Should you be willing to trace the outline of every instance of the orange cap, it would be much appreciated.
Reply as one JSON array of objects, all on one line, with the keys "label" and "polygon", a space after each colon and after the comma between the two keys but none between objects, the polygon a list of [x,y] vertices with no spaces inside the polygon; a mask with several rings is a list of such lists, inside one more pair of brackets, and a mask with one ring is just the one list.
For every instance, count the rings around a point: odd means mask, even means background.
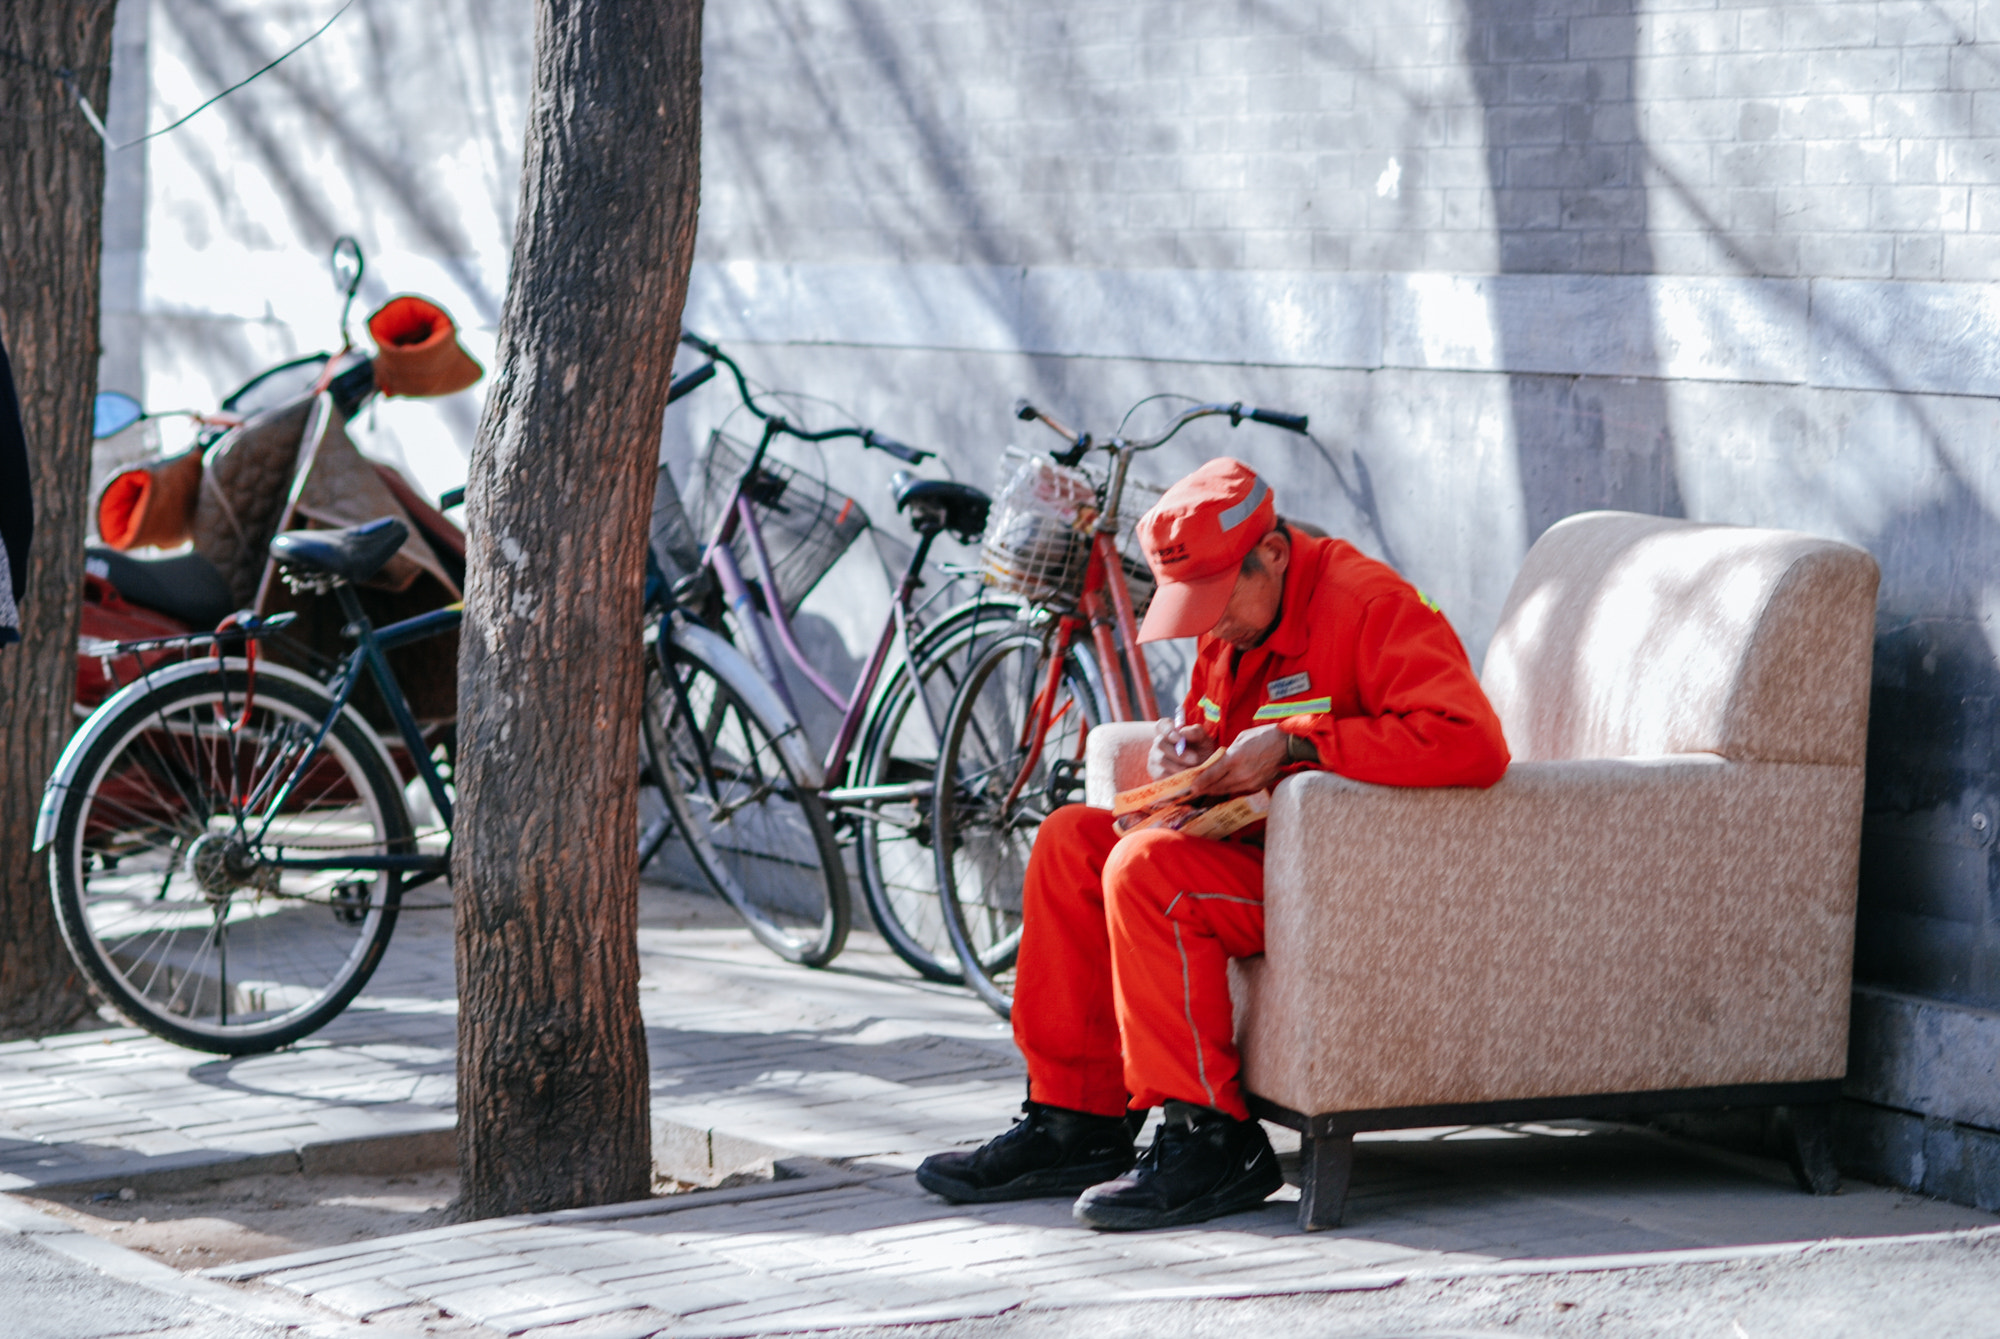
[{"label": "orange cap", "polygon": [[1208,462],[1167,490],[1158,504],[1142,517],[1136,531],[1158,586],[1138,635],[1141,642],[1200,635],[1211,630],[1226,608],[1245,557],[1276,525],[1275,499],[1269,486],[1242,462],[1225,456]]}]

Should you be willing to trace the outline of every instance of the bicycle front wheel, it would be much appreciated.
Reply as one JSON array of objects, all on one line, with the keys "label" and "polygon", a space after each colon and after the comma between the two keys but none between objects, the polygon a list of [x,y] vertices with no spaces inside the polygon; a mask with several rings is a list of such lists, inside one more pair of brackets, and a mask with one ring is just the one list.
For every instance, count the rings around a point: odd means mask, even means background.
[{"label": "bicycle front wheel", "polygon": [[174,675],[87,723],[75,746],[82,750],[59,797],[50,858],[52,894],[62,932],[79,966],[125,1018],[156,1035],[191,1048],[236,1056],[276,1049],[321,1028],[355,997],[378,965],[396,922],[402,876],[343,861],[415,851],[400,786],[366,725],[311,683],[261,670],[253,683],[237,662],[192,673]]},{"label": "bicycle front wheel", "polygon": [[1028,858],[1041,823],[1055,807],[1070,801],[1078,781],[1087,730],[1100,719],[1097,701],[1074,654],[1066,657],[1052,684],[1046,637],[1026,631],[1003,637],[977,660],[959,691],[946,721],[933,802],[933,839],[942,918],[966,983],[1003,1018],[1011,1014],[1014,966],[1020,940],[1022,895]]},{"label": "bicycle front wheel", "polygon": [[653,768],[678,831],[706,880],[739,913],[755,937],[782,958],[813,967],[825,966],[842,950],[850,928],[850,909],[841,853],[819,795],[801,782],[768,724],[704,661],[669,643],[648,658],[645,727]]},{"label": "bicycle front wheel", "polygon": [[[953,610],[928,631],[915,648],[916,676],[900,663],[872,703],[849,779],[855,788],[910,787],[916,792],[848,806],[843,817],[857,829],[857,863],[870,915],[892,951],[925,979],[958,985],[963,978],[942,917],[932,839],[931,794],[944,722],[955,694],[982,653],[1000,637],[1020,628],[1018,603],[980,600]],[[929,707],[916,696],[919,683]]]}]

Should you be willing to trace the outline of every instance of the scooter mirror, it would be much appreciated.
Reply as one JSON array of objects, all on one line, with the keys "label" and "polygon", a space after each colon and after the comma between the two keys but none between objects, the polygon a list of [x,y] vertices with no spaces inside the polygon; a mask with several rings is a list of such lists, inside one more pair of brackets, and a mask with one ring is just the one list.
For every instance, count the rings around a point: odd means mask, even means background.
[{"label": "scooter mirror", "polygon": [[331,252],[331,268],[336,290],[345,294],[340,323],[344,341],[351,345],[351,337],[348,333],[349,315],[365,269],[365,264],[359,243],[353,236],[343,235],[334,240]]},{"label": "scooter mirror", "polygon": [[336,238],[331,251],[331,266],[336,290],[351,298],[358,290],[365,267],[365,263],[358,241],[351,236],[344,235]]},{"label": "scooter mirror", "polygon": [[116,392],[101,392],[95,397],[94,406],[93,437],[99,441],[114,436],[147,417],[140,402],[131,396]]}]

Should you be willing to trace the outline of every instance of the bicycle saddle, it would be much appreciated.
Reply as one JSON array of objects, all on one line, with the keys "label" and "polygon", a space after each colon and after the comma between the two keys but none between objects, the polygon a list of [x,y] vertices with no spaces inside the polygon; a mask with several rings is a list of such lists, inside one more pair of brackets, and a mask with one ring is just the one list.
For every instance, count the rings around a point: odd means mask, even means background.
[{"label": "bicycle saddle", "polygon": [[897,471],[892,480],[892,492],[898,511],[908,514],[918,530],[948,529],[967,543],[978,540],[986,525],[992,500],[986,493],[964,484],[948,480],[912,478],[906,471]]},{"label": "bicycle saddle", "polygon": [[390,516],[359,525],[335,529],[286,531],[273,537],[268,549],[278,564],[338,578],[358,585],[376,574],[405,543],[410,531],[402,521]]},{"label": "bicycle saddle", "polygon": [[228,583],[212,563],[195,551],[163,558],[140,558],[112,549],[91,546],[86,549],[86,570],[107,580],[118,593],[130,603],[161,612],[199,629],[212,627],[236,608]]}]

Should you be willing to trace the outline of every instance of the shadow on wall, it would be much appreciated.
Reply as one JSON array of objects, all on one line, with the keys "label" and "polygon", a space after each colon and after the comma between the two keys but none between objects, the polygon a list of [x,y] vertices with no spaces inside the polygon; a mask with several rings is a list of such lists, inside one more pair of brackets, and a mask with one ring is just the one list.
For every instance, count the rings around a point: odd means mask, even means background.
[{"label": "shadow on wall", "polygon": [[[1606,0],[1596,17],[1595,44],[1606,54],[1586,61],[1569,56],[1569,25],[1535,0],[1463,0],[1469,26],[1464,55],[1482,106],[1501,272],[1541,274],[1650,274],[1654,268],[1642,169],[1647,155],[1638,131],[1633,85],[1637,0]],[[1510,394],[1529,543],[1566,514],[1603,507],[1671,516],[1685,516],[1664,384],[1641,378],[1637,395],[1623,395],[1615,418],[1581,378],[1513,374]],[[1514,366],[1531,333],[1508,325],[1523,318],[1503,316],[1496,333],[1502,366]],[[1651,347],[1631,351],[1640,366],[1658,367]]]},{"label": "shadow on wall", "polygon": [[1994,859],[1995,832],[2000,832],[2000,778],[1993,760],[2000,741],[2000,669],[1983,620],[1981,575],[2000,570],[2000,529],[1965,484],[1953,476],[1941,499],[1897,517],[1867,544],[1882,559],[1886,578],[1875,646],[1856,958],[1856,979],[1894,989],[1986,1008],[2000,1007],[2000,862]]}]

